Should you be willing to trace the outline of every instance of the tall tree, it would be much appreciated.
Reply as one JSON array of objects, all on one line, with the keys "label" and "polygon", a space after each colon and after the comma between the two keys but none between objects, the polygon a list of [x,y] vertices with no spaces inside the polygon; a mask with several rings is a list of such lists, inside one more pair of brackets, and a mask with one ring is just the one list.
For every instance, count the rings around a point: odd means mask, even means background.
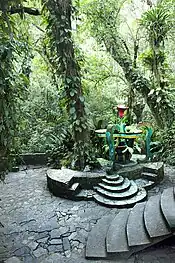
[{"label": "tall tree", "polygon": [[161,88],[157,91],[151,81],[143,75],[139,69],[134,67],[134,64],[130,53],[127,44],[119,32],[119,17],[120,9],[124,1],[120,1],[110,0],[105,1],[93,0],[87,9],[86,13],[89,20],[91,24],[91,28],[93,36],[95,36],[99,43],[104,43],[106,49],[111,55],[114,59],[122,68],[126,78],[131,87],[132,87],[142,95],[149,107],[159,127],[163,128],[166,127],[170,127],[175,118],[174,110],[170,103],[168,102],[166,94]]},{"label": "tall tree", "polygon": [[58,78],[62,77],[61,78],[64,89],[67,102],[67,109],[70,116],[74,140],[74,157],[75,167],[78,169],[83,169],[86,163],[87,151],[88,128],[86,116],[83,92],[81,80],[80,68],[75,54],[75,49],[73,40],[72,35],[72,27],[71,23],[73,18],[74,10],[71,0],[44,0],[43,3],[47,8],[48,12],[47,17],[48,22],[47,29],[47,33],[48,37],[47,41],[46,48],[47,55],[54,71]]},{"label": "tall tree", "polygon": [[16,131],[17,120],[16,119],[16,111],[17,101],[21,94],[20,92],[22,91],[25,85],[23,80],[24,80],[26,72],[19,71],[21,67],[20,62],[18,63],[19,69],[16,68],[17,58],[22,57],[23,51],[22,34],[19,35],[18,29],[15,23],[19,21],[11,15],[18,13],[22,18],[24,12],[31,13],[30,11],[32,10],[32,14],[36,14],[40,13],[35,9],[23,7],[22,2],[24,1],[15,0],[11,1],[5,0],[7,1],[0,1],[0,177],[4,174],[9,164],[9,157],[14,145],[14,139]]}]

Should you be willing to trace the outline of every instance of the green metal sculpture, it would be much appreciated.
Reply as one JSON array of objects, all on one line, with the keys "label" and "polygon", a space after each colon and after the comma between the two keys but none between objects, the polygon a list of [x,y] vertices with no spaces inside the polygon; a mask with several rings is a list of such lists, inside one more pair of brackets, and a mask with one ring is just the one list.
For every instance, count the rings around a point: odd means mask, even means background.
[{"label": "green metal sculpture", "polygon": [[152,127],[150,127],[146,126],[146,138],[145,142],[146,154],[146,160],[152,160],[152,154],[150,150],[151,139],[153,132],[153,131]]}]

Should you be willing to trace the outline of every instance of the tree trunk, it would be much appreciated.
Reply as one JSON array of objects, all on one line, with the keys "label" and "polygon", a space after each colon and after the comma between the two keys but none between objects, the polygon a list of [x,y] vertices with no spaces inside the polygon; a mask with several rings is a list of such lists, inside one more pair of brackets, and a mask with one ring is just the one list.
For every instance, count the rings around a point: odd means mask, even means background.
[{"label": "tree trunk", "polygon": [[48,29],[51,29],[52,33],[52,38],[50,35],[50,48],[54,49],[54,55],[51,62],[55,69],[58,77],[61,76],[65,90],[67,101],[67,108],[70,118],[72,126],[74,139],[74,153],[75,167],[81,170],[84,168],[87,154],[88,128],[86,119],[85,108],[82,86],[81,81],[80,69],[77,61],[75,56],[74,45],[72,38],[71,31],[71,18],[73,9],[71,0],[49,0],[46,4],[50,14],[49,17],[49,25]]}]

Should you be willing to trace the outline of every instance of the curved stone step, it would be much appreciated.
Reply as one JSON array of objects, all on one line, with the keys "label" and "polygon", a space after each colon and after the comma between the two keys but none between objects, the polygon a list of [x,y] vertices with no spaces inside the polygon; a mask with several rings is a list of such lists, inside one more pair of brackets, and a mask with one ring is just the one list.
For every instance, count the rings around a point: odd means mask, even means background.
[{"label": "curved stone step", "polygon": [[141,202],[143,203],[137,203],[132,209],[129,215],[127,225],[127,232],[128,242],[129,246],[137,246],[150,244],[151,242],[148,235],[145,227],[144,218],[144,211],[146,202]]},{"label": "curved stone step", "polygon": [[86,247],[86,258],[105,258],[107,257],[106,246],[105,239],[106,241],[106,236],[109,225],[110,224],[114,217],[114,216],[111,215],[107,215],[100,219],[98,222],[92,229],[88,236]]},{"label": "curved stone step", "polygon": [[153,189],[153,187],[156,183],[152,181],[149,181],[148,179],[138,178],[140,179],[136,179],[135,182],[138,186],[145,188],[146,190],[150,190],[152,187]]},{"label": "curved stone step", "polygon": [[103,189],[103,188],[96,186],[98,187],[95,187],[96,190],[98,194],[99,194],[110,199],[125,199],[133,196],[137,194],[138,190],[138,186],[137,185],[134,181],[130,181],[130,188],[127,190],[123,192],[117,193],[118,192],[113,192],[113,193]]},{"label": "curved stone step", "polygon": [[110,253],[124,252],[129,251],[129,248],[127,240],[126,229],[126,225],[128,218],[128,216],[130,211],[129,209],[125,209],[121,211],[117,214],[111,223],[108,229],[106,239],[106,244],[107,252]]},{"label": "curved stone step", "polygon": [[119,175],[118,174],[116,175],[106,175],[106,179],[110,181],[114,181],[118,179],[119,179]]},{"label": "curved stone step", "polygon": [[82,189],[81,191],[74,196],[74,200],[80,201],[83,200],[93,201],[94,200],[93,197],[94,191],[91,189]]},{"label": "curved stone step", "polygon": [[137,193],[136,195],[130,198],[119,200],[112,200],[104,197],[98,194],[96,194],[93,196],[96,202],[102,205],[109,207],[119,207],[117,208],[126,207],[130,207],[134,205],[136,203],[146,199],[147,193],[145,189],[141,188]]},{"label": "curved stone step", "polygon": [[161,196],[158,195],[150,197],[146,204],[144,212],[144,220],[146,228],[150,237],[158,237],[168,235],[170,232],[166,224],[166,222],[163,216],[160,205],[160,197]]},{"label": "curved stone step", "polygon": [[107,179],[106,178],[102,179],[102,182],[108,185],[113,186],[121,185],[123,183],[124,179],[122,176],[118,176],[120,177],[116,180],[115,181],[111,181]]},{"label": "curved stone step", "polygon": [[157,174],[146,172],[142,172],[141,177],[147,179],[151,181],[157,181]]},{"label": "curved stone step", "polygon": [[103,183],[99,183],[98,185],[102,188],[108,191],[113,192],[122,192],[128,189],[129,189],[130,185],[130,180],[127,178],[125,178],[123,183],[122,185],[112,186],[107,185]]},{"label": "curved stone step", "polygon": [[153,188],[153,187],[156,183],[152,181],[149,181],[148,183],[143,186],[146,190],[149,190]]},{"label": "curved stone step", "polygon": [[173,187],[164,190],[161,196],[161,209],[168,224],[170,228],[174,231],[175,229],[175,200],[174,191]]},{"label": "curved stone step", "polygon": [[73,184],[69,187],[69,191],[75,194],[80,191],[80,184],[79,183],[75,183]]}]

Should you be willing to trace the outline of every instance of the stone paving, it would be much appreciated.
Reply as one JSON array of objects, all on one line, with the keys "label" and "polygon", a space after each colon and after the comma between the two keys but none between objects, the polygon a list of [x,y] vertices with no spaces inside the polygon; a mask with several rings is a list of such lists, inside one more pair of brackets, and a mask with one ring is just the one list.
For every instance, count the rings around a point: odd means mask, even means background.
[{"label": "stone paving", "polygon": [[[120,210],[103,207],[92,201],[84,201],[76,202],[55,197],[48,191],[46,181],[46,172],[47,168],[31,167],[27,169],[16,173],[9,173],[6,178],[5,183],[0,183],[0,263],[18,263],[22,262],[27,263],[89,263],[108,263],[112,262],[125,263],[175,263],[175,238],[145,250],[135,255],[130,258],[117,261],[87,260],[84,258],[85,246],[88,233],[102,216],[110,214],[115,214]],[[155,187],[149,192],[149,196],[154,195],[160,192],[165,188],[175,185],[175,168],[171,167],[165,167],[165,178],[162,183]]]}]

